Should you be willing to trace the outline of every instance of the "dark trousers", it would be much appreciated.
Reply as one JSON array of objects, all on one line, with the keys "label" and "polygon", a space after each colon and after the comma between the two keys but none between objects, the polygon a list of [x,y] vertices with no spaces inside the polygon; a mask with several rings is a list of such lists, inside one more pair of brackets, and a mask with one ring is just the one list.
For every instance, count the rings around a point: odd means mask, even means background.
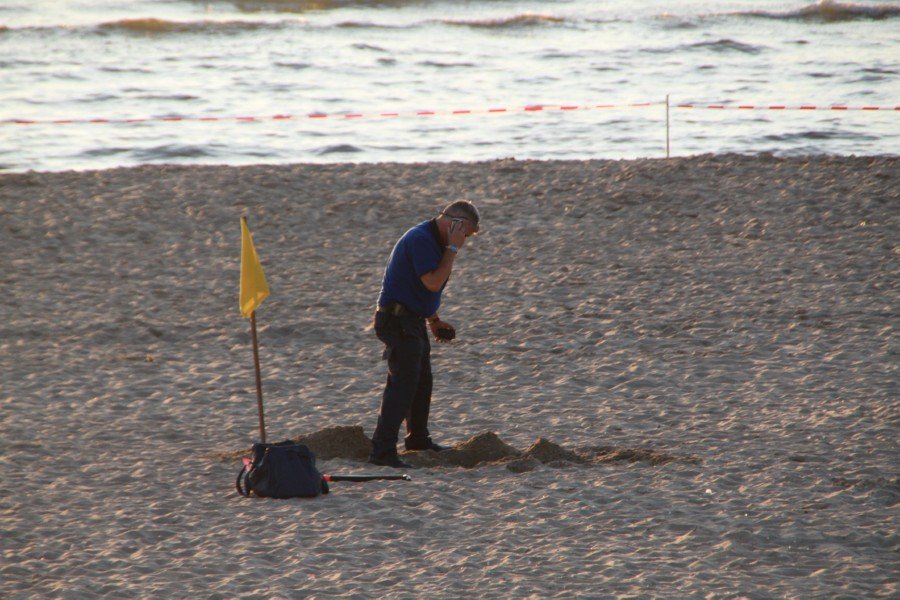
[{"label": "dark trousers", "polygon": [[401,424],[406,421],[406,443],[421,444],[429,437],[427,425],[430,408],[433,381],[430,358],[431,348],[424,319],[410,316],[396,316],[377,311],[375,318],[375,334],[385,345],[384,357],[388,364],[388,374],[376,427],[372,439],[374,456],[395,453]]}]

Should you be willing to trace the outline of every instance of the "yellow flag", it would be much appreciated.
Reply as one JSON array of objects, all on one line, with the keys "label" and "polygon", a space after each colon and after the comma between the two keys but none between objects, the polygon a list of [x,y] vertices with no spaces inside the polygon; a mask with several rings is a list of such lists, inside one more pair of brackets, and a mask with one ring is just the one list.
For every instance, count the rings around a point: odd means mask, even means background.
[{"label": "yellow flag", "polygon": [[256,252],[246,220],[242,216],[241,221],[242,237],[241,256],[240,299],[239,299],[241,314],[248,319],[256,309],[269,294],[267,282]]}]

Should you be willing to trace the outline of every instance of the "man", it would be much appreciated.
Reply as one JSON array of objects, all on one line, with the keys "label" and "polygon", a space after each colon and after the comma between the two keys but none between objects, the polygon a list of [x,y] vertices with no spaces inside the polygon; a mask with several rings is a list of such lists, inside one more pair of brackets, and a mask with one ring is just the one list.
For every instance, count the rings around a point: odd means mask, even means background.
[{"label": "man", "polygon": [[458,253],[468,237],[479,231],[480,215],[473,203],[460,200],[450,204],[435,218],[413,227],[400,238],[393,249],[385,271],[375,319],[375,333],[385,346],[383,358],[388,361],[388,376],[373,437],[369,463],[397,468],[410,468],[398,457],[397,448],[400,424],[406,420],[405,446],[407,450],[428,450],[439,451],[444,449],[432,441],[427,425],[432,394],[431,348],[425,323],[438,342],[446,342],[455,337],[455,328],[437,316],[442,292],[449,278]]}]

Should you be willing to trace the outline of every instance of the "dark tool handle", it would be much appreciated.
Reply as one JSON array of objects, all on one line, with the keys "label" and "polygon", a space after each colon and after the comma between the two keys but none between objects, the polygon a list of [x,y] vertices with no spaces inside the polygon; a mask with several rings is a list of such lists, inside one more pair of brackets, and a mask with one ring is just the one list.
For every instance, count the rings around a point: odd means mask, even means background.
[{"label": "dark tool handle", "polygon": [[330,475],[326,474],[324,477],[326,481],[333,482],[339,481],[362,482],[377,480],[402,480],[411,481],[411,478],[407,475]]}]

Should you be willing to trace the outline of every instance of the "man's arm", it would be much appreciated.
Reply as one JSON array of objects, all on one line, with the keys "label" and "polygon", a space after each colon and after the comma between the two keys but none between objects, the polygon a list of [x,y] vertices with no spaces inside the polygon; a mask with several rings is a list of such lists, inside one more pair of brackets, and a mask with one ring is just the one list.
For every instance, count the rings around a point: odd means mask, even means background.
[{"label": "man's arm", "polygon": [[420,279],[426,288],[432,292],[439,292],[448,279],[452,271],[453,264],[456,257],[456,252],[446,249],[437,268],[422,275]]}]

